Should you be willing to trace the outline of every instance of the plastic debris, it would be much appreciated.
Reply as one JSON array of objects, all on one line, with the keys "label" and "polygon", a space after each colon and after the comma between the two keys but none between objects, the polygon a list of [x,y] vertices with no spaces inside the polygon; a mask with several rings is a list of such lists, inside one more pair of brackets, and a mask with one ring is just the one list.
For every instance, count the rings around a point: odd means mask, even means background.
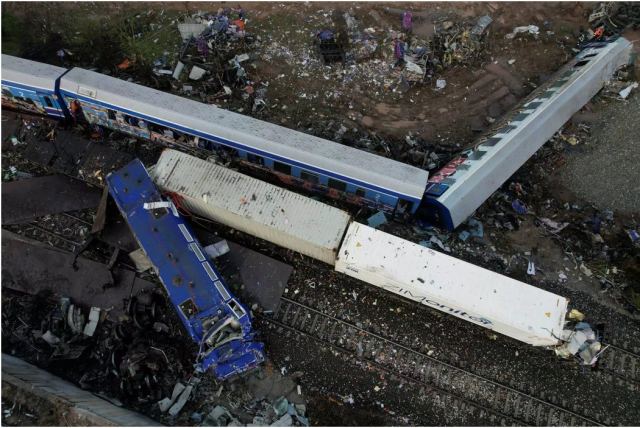
[{"label": "plastic debris", "polygon": [[101,308],[96,307],[92,307],[89,314],[89,321],[85,326],[83,331],[84,335],[89,336],[93,336],[97,327],[101,314]]},{"label": "plastic debris", "polygon": [[444,244],[439,238],[435,236],[431,236],[429,242],[435,244],[442,250],[449,253],[450,249],[449,247],[444,245]]},{"label": "plastic debris", "polygon": [[402,24],[403,30],[408,31],[412,30],[412,12],[408,11],[404,11],[402,15]]},{"label": "plastic debris", "polygon": [[228,426],[234,419],[227,409],[225,407],[218,405],[208,414],[204,421],[204,425],[213,426]]},{"label": "plastic debris", "polygon": [[236,56],[227,62],[231,65],[233,65],[239,63],[241,63],[250,59],[250,58],[249,54],[243,53],[245,54],[236,55]]},{"label": "plastic debris", "polygon": [[535,276],[536,272],[535,263],[532,261],[530,260],[528,261],[527,274],[531,276]]},{"label": "plastic debris", "polygon": [[508,39],[513,39],[517,34],[521,33],[525,33],[532,34],[536,36],[539,34],[539,27],[534,25],[528,25],[530,26],[525,26],[515,27],[513,31],[505,36]]},{"label": "plastic debris", "polygon": [[269,426],[272,426],[279,427],[288,426],[292,426],[293,422],[292,416],[288,414],[286,414]]},{"label": "plastic debris", "polygon": [[563,344],[555,348],[555,353],[562,358],[576,358],[582,365],[593,366],[597,361],[599,357],[606,348],[603,348],[596,333],[588,323],[581,321],[574,326],[573,331],[569,329],[564,330],[560,339],[564,341]]},{"label": "plastic debris", "polygon": [[[168,410],[169,415],[176,416],[182,409],[190,397],[194,386],[190,384],[186,386],[172,406]],[[194,378],[192,381],[196,380],[198,378]]]},{"label": "plastic debris", "polygon": [[436,88],[437,90],[441,90],[445,88],[447,84],[447,83],[445,79],[437,79],[436,82]]},{"label": "plastic debris", "polygon": [[55,335],[49,330],[48,330],[43,334],[42,334],[41,338],[50,345],[54,346],[60,343],[61,339]]},{"label": "plastic debris", "polygon": [[174,70],[172,74],[172,77],[177,80],[179,79],[184,69],[185,64],[183,62],[179,61],[178,61]]},{"label": "plastic debris", "polygon": [[218,242],[204,247],[204,252],[212,258],[216,258],[228,253],[230,250],[227,240],[222,240]]},{"label": "plastic debris", "polygon": [[134,264],[138,272],[144,272],[148,270],[153,266],[151,262],[144,251],[140,248],[128,254],[128,255],[131,260]]},{"label": "plastic debris", "polygon": [[467,224],[469,227],[469,231],[471,236],[474,237],[483,238],[484,236],[484,228],[482,223],[478,220],[473,218],[469,218],[467,222]]},{"label": "plastic debris", "polygon": [[201,413],[197,412],[193,412],[190,417],[190,420],[194,422],[194,424],[198,424],[202,422],[203,417]]},{"label": "plastic debris", "polygon": [[576,309],[573,309],[569,312],[568,317],[570,320],[579,321],[583,321],[585,317],[585,315]]},{"label": "plastic debris", "polygon": [[591,270],[582,263],[579,268],[582,273],[588,277],[594,276]]},{"label": "plastic debris", "polygon": [[189,75],[189,79],[192,80],[200,80],[204,75],[204,74],[208,71],[204,69],[196,66],[193,66]]},{"label": "plastic debris", "polygon": [[161,411],[162,412],[166,412],[170,408],[180,395],[187,387],[180,382],[179,382],[174,385],[174,389],[173,389],[171,398],[165,398],[161,400],[157,403]]},{"label": "plastic debris", "polygon": [[558,233],[568,226],[569,224],[568,222],[560,223],[555,221],[548,218],[539,218],[540,222],[544,225],[546,229],[553,233],[557,234]]},{"label": "plastic debris", "polygon": [[122,62],[117,65],[117,68],[121,70],[125,70],[129,68],[132,64],[132,62],[127,58],[125,58]]},{"label": "plastic debris", "polygon": [[373,215],[368,218],[367,222],[370,227],[377,228],[382,225],[386,223],[387,223],[387,219],[385,215],[382,211],[378,211],[377,213]]},{"label": "plastic debris", "polygon": [[279,397],[279,398],[275,400],[273,404],[273,408],[277,416],[279,417],[287,413],[288,408],[289,404],[288,400],[284,397]]},{"label": "plastic debris", "polygon": [[69,307],[67,314],[67,323],[71,329],[73,333],[78,333],[83,332],[85,323],[85,318],[82,313],[81,308],[73,304],[72,303]]},{"label": "plastic debris", "polygon": [[459,239],[464,242],[471,236],[470,232],[463,230],[458,235]]},{"label": "plastic debris", "polygon": [[207,25],[202,23],[180,23],[176,26],[178,26],[178,30],[180,34],[183,41],[187,41],[192,37],[197,37],[201,34],[207,29]]},{"label": "plastic debris", "polygon": [[471,33],[472,36],[477,37],[482,36],[493,21],[493,20],[489,15],[485,15],[480,17],[474,27],[472,28]]},{"label": "plastic debris", "polygon": [[468,238],[472,237],[483,238],[484,234],[484,228],[482,223],[476,219],[472,218],[469,218],[466,223],[467,228],[458,234],[459,239],[465,242]]},{"label": "plastic debris", "polygon": [[518,199],[514,199],[512,202],[512,207],[517,214],[523,215],[527,213],[527,208],[525,204],[521,201]]},{"label": "plastic debris", "polygon": [[630,94],[632,90],[633,89],[638,88],[639,85],[638,82],[634,82],[634,83],[621,90],[619,93],[619,95],[622,99],[626,99]]}]

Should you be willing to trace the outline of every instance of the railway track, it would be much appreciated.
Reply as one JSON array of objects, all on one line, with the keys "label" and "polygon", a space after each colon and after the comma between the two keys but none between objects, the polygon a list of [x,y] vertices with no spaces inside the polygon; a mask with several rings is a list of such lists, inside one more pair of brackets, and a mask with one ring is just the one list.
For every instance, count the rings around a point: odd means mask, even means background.
[{"label": "railway track", "polygon": [[89,214],[82,212],[77,214],[61,213],[45,216],[30,222],[17,225],[5,226],[7,229],[25,236],[42,242],[47,243],[53,247],[73,252],[80,248],[84,244],[93,223],[86,218]]},{"label": "railway track", "polygon": [[[640,390],[640,355],[634,352],[612,344],[608,344],[608,347],[600,357],[598,365],[599,369],[605,374],[611,376],[609,381],[617,381],[619,385],[623,385],[633,391]],[[607,346],[605,342],[603,345]]]},{"label": "railway track", "polygon": [[455,402],[464,403],[473,410],[473,416],[495,425],[568,426],[604,426],[605,423],[552,403],[447,363],[361,328],[348,322],[328,315],[308,306],[282,296],[280,309],[275,317],[262,317],[267,322],[288,329],[329,345],[341,351],[354,355],[358,358],[384,371],[411,382],[442,393]]},{"label": "railway track", "polygon": [[[455,366],[347,322],[285,297],[281,297],[281,309],[274,318],[262,317],[267,322],[290,330],[329,345],[343,352],[351,354],[383,371],[440,394],[451,405],[471,409],[471,416],[495,425],[511,425],[602,426],[612,423],[607,419],[580,415],[576,409],[572,410],[523,392],[517,389]],[[43,217],[30,223],[17,226],[22,234],[61,249],[73,251],[83,245],[86,236],[77,230],[91,227],[91,211],[63,213]],[[610,345],[603,355],[601,365],[602,371],[616,377],[621,382],[638,386],[638,375],[640,371],[640,355],[616,345]]]}]

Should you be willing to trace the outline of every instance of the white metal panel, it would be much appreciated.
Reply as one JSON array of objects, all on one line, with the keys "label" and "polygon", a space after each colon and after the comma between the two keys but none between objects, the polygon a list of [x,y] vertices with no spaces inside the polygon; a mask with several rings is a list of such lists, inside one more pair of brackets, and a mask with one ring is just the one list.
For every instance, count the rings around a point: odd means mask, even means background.
[{"label": "white metal panel", "polygon": [[348,213],[320,202],[181,152],[167,149],[163,152],[152,173],[155,182],[163,190],[177,193],[184,199],[183,204],[187,209],[200,216],[205,217],[287,248],[333,265],[341,240],[351,219]]},{"label": "white metal panel", "polygon": [[[452,218],[453,228],[463,222],[495,191],[513,174],[581,108],[595,95],[612,76],[615,71],[628,63],[632,44],[625,39],[621,38],[616,41],[600,48],[592,48],[584,51],[570,64],[564,68],[545,90],[554,93],[543,98],[542,93],[524,105],[517,113],[529,113],[523,120],[509,122],[517,128],[505,133],[499,132],[492,136],[501,140],[495,145],[478,144],[478,152],[484,152],[482,157],[474,160],[472,155],[453,175],[442,181],[450,185],[449,189],[436,199],[448,209]],[[561,75],[569,71],[573,71],[563,84],[555,87],[550,85],[560,80]],[[577,69],[574,65],[583,59],[589,59],[588,63]],[[538,107],[530,108],[532,103],[542,102]]]},{"label": "white metal panel", "polygon": [[137,113],[160,119],[276,155],[346,177],[383,188],[421,201],[429,174],[421,169],[327,140],[205,104],[86,70],[74,68],[61,79],[61,90],[73,93],[89,89],[95,93],[87,96],[97,101],[121,107]]},{"label": "white metal panel", "polygon": [[55,88],[55,82],[61,75],[67,71],[65,68],[50,65],[4,54],[2,56],[2,80],[6,80],[12,82],[43,89],[53,92]]},{"label": "white metal panel", "polygon": [[565,298],[405,240],[353,221],[348,230],[336,262],[336,270],[394,293],[535,346],[556,345],[559,341],[553,336],[559,336],[563,327],[568,302]]}]

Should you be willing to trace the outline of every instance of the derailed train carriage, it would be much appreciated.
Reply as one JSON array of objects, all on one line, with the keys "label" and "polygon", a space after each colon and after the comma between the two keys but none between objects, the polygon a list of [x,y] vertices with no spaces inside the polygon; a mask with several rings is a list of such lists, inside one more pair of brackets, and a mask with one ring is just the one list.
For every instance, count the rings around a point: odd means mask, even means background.
[{"label": "derailed train carriage", "polygon": [[349,202],[394,214],[412,214],[451,230],[463,222],[578,110],[599,90],[618,68],[628,63],[632,44],[623,38],[590,44],[552,79],[529,98],[501,129],[489,134],[429,178],[426,171],[366,152],[225,110],[79,68],[68,70],[2,55],[2,79],[3,105],[40,111],[57,118],[80,111],[88,122],[154,141],[200,147],[237,159],[251,169],[270,173],[285,183]]},{"label": "derailed train carriage", "polygon": [[[152,171],[152,177],[160,189],[178,199],[181,206],[195,215],[213,220],[330,264],[337,271],[393,293],[534,346],[554,346],[560,343],[569,301],[563,297],[443,254],[353,221],[347,213],[314,200],[178,151],[166,149]],[[319,213],[311,219],[301,214],[313,212]]]}]

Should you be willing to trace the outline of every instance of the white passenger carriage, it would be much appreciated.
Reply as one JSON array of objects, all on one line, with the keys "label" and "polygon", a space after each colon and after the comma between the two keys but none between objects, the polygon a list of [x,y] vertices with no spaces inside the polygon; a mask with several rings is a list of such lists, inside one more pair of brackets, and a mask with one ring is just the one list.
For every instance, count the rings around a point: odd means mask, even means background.
[{"label": "white passenger carriage", "polygon": [[213,150],[222,146],[232,157],[238,157],[254,165],[297,180],[311,189],[358,202],[391,212],[400,204],[403,211],[415,212],[422,200],[428,177],[426,171],[380,156],[219,108],[86,70],[74,68],[61,79],[60,91],[68,102],[77,99],[89,121],[148,139],[174,143],[190,144]]},{"label": "white passenger carriage", "polygon": [[65,118],[62,103],[55,94],[57,80],[68,70],[61,67],[54,66],[3,54],[2,59],[2,105],[9,107],[24,110],[39,114],[47,115],[57,118]]},{"label": "white passenger carriage", "polygon": [[425,195],[426,215],[433,221],[452,230],[462,223],[494,192],[512,175],[581,108],[594,96],[613,75],[615,71],[629,62],[632,43],[622,37],[614,42],[597,44],[584,50],[562,70],[552,82],[512,115],[509,122],[488,138],[482,140],[471,150],[467,151],[431,176]]}]

